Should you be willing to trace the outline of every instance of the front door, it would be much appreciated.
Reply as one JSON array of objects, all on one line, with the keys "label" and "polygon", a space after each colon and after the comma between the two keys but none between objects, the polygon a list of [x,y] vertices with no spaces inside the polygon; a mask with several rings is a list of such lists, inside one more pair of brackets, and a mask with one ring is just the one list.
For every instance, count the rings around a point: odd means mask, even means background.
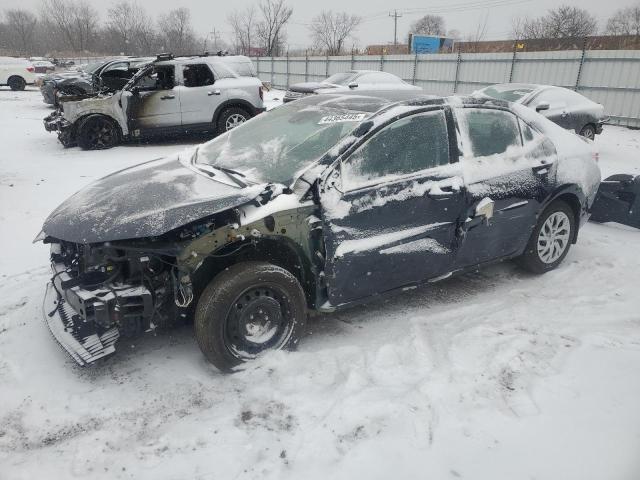
[{"label": "front door", "polygon": [[465,267],[513,255],[521,251],[527,243],[542,205],[551,192],[555,182],[556,162],[555,148],[545,137],[508,110],[492,108],[467,107],[454,109],[456,115],[462,158],[463,175],[471,209],[482,201],[494,201],[494,217],[465,230],[465,236],[456,261],[458,266]]},{"label": "front door", "polygon": [[179,129],[181,126],[180,91],[175,84],[175,67],[171,65],[156,66],[148,68],[146,73],[139,78],[130,90],[131,94],[127,96],[126,110],[129,121],[129,130],[134,137],[158,130]]},{"label": "front door", "polygon": [[450,154],[447,115],[444,108],[406,116],[393,122],[377,132],[346,158],[342,160],[323,182],[321,197],[326,255],[325,273],[330,302],[335,306],[446,274],[451,271],[457,248],[457,228],[466,209],[466,200],[461,179],[452,173],[457,168],[449,163],[456,158]]},{"label": "front door", "polygon": [[210,68],[205,62],[201,64],[187,64],[182,67],[183,82],[184,86],[180,87],[181,95],[182,122],[185,127],[212,123],[214,114],[217,107],[224,99],[224,90],[216,87],[214,75]]}]

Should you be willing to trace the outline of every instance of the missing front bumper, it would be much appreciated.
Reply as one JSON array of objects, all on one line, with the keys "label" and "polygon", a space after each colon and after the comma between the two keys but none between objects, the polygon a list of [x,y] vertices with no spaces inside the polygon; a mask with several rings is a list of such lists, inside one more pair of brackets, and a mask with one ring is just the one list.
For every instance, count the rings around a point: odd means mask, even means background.
[{"label": "missing front bumper", "polygon": [[113,327],[100,334],[94,332],[87,335],[78,335],[75,323],[83,320],[62,296],[58,294],[52,283],[48,283],[43,306],[43,317],[52,335],[60,345],[76,362],[82,366],[92,363],[115,352],[115,344],[119,337],[119,332],[117,328]]},{"label": "missing front bumper", "polygon": [[64,147],[71,147],[76,145],[76,140],[73,125],[65,119],[60,111],[57,111],[44,118],[44,127],[47,132],[57,132],[59,141],[63,144]]}]

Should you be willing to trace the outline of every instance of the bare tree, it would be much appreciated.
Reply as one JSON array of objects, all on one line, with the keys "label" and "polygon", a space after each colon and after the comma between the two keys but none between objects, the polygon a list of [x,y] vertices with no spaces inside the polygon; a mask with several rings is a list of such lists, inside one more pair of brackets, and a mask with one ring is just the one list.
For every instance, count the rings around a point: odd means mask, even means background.
[{"label": "bare tree", "polygon": [[361,17],[343,12],[322,11],[320,14],[313,18],[310,27],[311,33],[316,46],[324,50],[327,55],[341,55],[344,44],[347,38],[351,37],[354,31],[361,22]]},{"label": "bare tree", "polygon": [[23,55],[27,55],[33,52],[35,42],[37,18],[34,14],[26,10],[20,9],[11,9],[4,12],[5,20],[4,36],[6,44]]},{"label": "bare tree", "polygon": [[476,28],[471,34],[467,36],[467,41],[473,51],[477,51],[479,47],[479,43],[485,39],[487,26],[489,17],[489,9],[487,9],[483,17],[479,18]]},{"label": "bare tree", "polygon": [[410,28],[410,33],[425,35],[444,36],[446,31],[444,17],[437,15],[425,15],[412,24]]},{"label": "bare tree", "polygon": [[618,10],[607,22],[605,32],[610,35],[631,35],[640,36],[640,3],[638,5],[621,9]]},{"label": "bare tree", "polygon": [[160,32],[159,33],[161,39],[164,43],[165,49],[175,53],[185,53],[195,51],[196,40],[191,23],[191,15],[189,9],[183,7],[171,10],[168,14],[160,16],[158,22]]},{"label": "bare tree", "polygon": [[262,0],[259,5],[260,12],[262,17],[257,26],[257,34],[261,42],[266,56],[275,56],[281,53],[284,45],[286,34],[284,29],[294,10],[288,7],[283,0]]},{"label": "bare tree", "polygon": [[111,47],[114,51],[128,53],[152,53],[147,49],[150,47],[148,35],[152,29],[152,22],[145,10],[133,1],[127,0],[122,0],[113,4],[107,11],[106,34],[110,41]]},{"label": "bare tree", "polygon": [[43,0],[41,7],[41,23],[48,28],[52,36],[52,40],[58,39],[67,47],[76,52],[82,52],[89,49],[97,34],[98,26],[97,13],[86,0]]},{"label": "bare tree", "polygon": [[586,37],[597,34],[597,20],[587,10],[566,5],[548,11],[546,15],[536,18],[517,18],[512,21],[512,29],[515,37],[521,39]]},{"label": "bare tree", "polygon": [[250,55],[252,46],[254,46],[256,31],[255,9],[251,7],[248,7],[243,11],[236,10],[229,15],[228,15],[227,19],[233,31],[235,47],[237,53],[245,55]]}]

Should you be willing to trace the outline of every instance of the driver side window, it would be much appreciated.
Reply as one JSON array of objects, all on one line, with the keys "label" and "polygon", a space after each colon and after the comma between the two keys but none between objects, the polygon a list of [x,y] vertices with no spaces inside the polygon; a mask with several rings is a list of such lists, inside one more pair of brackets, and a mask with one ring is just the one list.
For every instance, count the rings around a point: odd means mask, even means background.
[{"label": "driver side window", "polygon": [[351,190],[375,184],[385,179],[392,179],[397,176],[410,174],[449,163],[449,145],[446,121],[444,111],[439,110],[408,116],[396,121],[378,132],[347,159],[342,165],[342,179],[345,190]]}]

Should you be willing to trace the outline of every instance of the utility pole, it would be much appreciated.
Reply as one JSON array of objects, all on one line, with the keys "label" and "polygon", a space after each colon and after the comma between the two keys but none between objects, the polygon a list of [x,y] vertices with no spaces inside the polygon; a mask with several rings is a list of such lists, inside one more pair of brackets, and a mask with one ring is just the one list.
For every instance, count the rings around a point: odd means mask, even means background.
[{"label": "utility pole", "polygon": [[402,17],[402,14],[399,14],[397,10],[393,10],[395,11],[393,13],[389,13],[389,17],[392,17],[394,20],[394,45],[397,45],[397,22],[398,18]]}]

